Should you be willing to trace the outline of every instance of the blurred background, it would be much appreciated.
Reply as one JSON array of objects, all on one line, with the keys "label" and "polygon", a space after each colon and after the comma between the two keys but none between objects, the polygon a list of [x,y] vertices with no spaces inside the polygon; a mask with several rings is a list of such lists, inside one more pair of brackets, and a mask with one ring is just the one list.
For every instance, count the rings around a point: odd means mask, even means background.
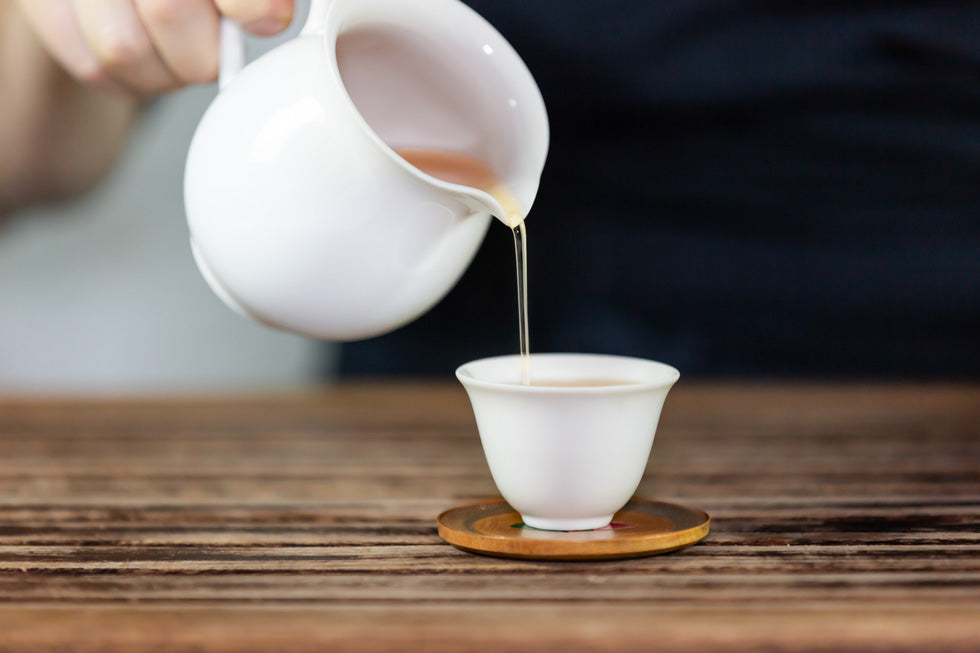
[{"label": "blurred background", "polygon": [[[559,3],[471,0],[520,51],[540,85],[551,118],[551,148],[539,194],[529,218],[531,348],[540,351],[596,351],[643,356],[672,363],[685,377],[978,378],[980,372],[980,160],[980,4],[965,2],[670,0],[650,3],[574,0]],[[511,244],[507,230],[493,229],[468,275],[444,303],[414,324],[389,336],[346,347],[340,365],[346,372],[382,371],[397,354],[404,369],[436,371],[477,356],[515,351],[512,298],[501,291]]]},{"label": "blurred background", "polygon": [[[529,222],[531,348],[538,351],[593,351],[646,356],[677,366],[685,377],[917,379],[980,379],[980,101],[980,7],[971,2],[814,1],[787,3],[710,0],[635,2],[473,0],[468,3],[495,25],[522,55],[540,85],[551,119],[551,152]],[[474,358],[518,350],[511,233],[496,223],[468,274],[435,310],[388,336],[341,346],[309,341],[251,324],[224,307],[208,290],[191,260],[182,205],[182,165],[193,129],[215,91],[212,86],[193,88],[156,100],[149,106],[108,182],[77,201],[19,212],[0,228],[0,390],[137,392],[296,387],[345,376],[423,375],[450,379],[455,366]],[[253,54],[278,41],[253,41]],[[290,34],[306,16],[302,2]]]}]

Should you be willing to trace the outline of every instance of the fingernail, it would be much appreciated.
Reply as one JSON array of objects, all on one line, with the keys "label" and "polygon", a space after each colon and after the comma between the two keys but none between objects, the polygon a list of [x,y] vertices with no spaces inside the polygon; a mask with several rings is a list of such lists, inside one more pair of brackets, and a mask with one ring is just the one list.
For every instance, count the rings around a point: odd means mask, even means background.
[{"label": "fingernail", "polygon": [[262,36],[269,36],[277,34],[285,29],[288,25],[290,21],[286,19],[274,17],[266,17],[242,25],[248,31],[254,34]]}]

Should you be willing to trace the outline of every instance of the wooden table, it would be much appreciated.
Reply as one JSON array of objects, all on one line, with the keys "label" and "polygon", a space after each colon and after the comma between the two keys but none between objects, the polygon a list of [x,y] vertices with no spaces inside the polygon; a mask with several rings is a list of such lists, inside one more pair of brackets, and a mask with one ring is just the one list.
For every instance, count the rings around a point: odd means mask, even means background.
[{"label": "wooden table", "polygon": [[495,494],[464,393],[450,384],[369,385],[302,394],[215,399],[91,400],[0,399],[0,652],[30,651],[576,651],[980,650],[980,386],[701,385],[682,382],[668,398],[650,467],[638,494],[702,507],[712,515],[712,532],[701,545],[665,556],[613,562],[521,562],[469,555],[440,542],[434,520],[441,510]]}]

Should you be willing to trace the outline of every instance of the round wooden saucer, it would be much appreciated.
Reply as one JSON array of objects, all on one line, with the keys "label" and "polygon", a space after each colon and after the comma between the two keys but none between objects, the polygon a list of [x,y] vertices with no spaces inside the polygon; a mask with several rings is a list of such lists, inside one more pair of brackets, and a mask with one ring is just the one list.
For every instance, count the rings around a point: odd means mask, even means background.
[{"label": "round wooden saucer", "polygon": [[501,499],[453,508],[440,514],[437,520],[439,536],[452,545],[469,552],[509,558],[567,560],[589,560],[640,557],[677,550],[698,542],[708,534],[710,517],[702,510],[664,502],[634,498],[615,515],[611,524],[601,529],[586,531],[550,531],[534,529],[524,525],[519,514]]}]

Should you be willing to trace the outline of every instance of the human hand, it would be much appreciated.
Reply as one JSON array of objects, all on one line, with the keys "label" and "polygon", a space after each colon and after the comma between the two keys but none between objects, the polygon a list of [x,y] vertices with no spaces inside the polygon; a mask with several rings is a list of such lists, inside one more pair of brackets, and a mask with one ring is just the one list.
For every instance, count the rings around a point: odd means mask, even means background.
[{"label": "human hand", "polygon": [[215,81],[218,72],[220,19],[225,16],[256,35],[273,35],[285,29],[292,20],[295,0],[17,0],[22,11],[51,55],[73,76],[83,81],[139,97],[145,97],[191,84]]}]

